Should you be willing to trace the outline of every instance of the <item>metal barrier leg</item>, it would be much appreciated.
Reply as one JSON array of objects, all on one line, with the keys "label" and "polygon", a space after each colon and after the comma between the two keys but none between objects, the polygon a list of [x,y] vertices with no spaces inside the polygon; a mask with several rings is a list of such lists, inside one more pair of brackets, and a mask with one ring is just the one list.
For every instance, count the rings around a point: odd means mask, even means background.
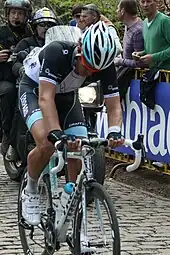
[{"label": "metal barrier leg", "polygon": [[110,175],[109,173],[109,178],[112,178],[114,175],[117,169],[118,170],[120,168],[128,166],[130,164],[124,163],[118,163],[115,165],[114,166],[111,170]]}]

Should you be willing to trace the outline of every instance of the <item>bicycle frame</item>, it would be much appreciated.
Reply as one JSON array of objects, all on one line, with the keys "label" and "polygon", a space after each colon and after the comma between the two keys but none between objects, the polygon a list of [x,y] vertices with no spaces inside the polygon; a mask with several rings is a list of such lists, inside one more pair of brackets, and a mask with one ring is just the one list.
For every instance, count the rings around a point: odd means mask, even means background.
[{"label": "bicycle frame", "polygon": [[[69,226],[70,222],[72,219],[78,201],[82,193],[82,200],[83,216],[83,220],[85,232],[85,236],[87,235],[86,232],[87,232],[86,227],[86,191],[85,186],[84,186],[87,181],[93,180],[92,165],[91,157],[92,157],[95,151],[92,147],[86,145],[85,144],[80,152],[67,152],[67,158],[76,159],[80,159],[82,163],[82,167],[75,184],[75,187],[66,205],[63,213],[59,221],[57,219],[57,212],[55,209],[55,228],[57,239],[57,241],[61,242],[65,242],[67,237],[67,233]],[[50,172],[55,175],[59,170],[63,168],[65,161],[61,152],[57,150],[58,154],[59,162],[57,167],[52,168]],[[56,148],[57,146],[58,142],[55,146]],[[91,154],[88,153],[90,152]]]},{"label": "bicycle frame", "polygon": [[[58,223],[57,218],[57,213],[55,209],[55,229],[58,242],[62,242],[66,241],[66,234],[68,230],[69,224],[75,211],[76,205],[82,193],[82,202],[83,218],[84,232],[85,238],[87,233],[86,222],[86,193],[85,182],[91,180],[96,181],[93,179],[92,166],[92,162],[91,158],[95,152],[95,150],[92,146],[84,144],[80,152],[72,152],[66,151],[66,158],[73,159],[80,159],[82,163],[82,167],[75,184],[75,187],[65,207],[64,211]],[[142,157],[141,136],[139,135],[137,140],[133,141],[126,138],[123,144],[131,147],[135,152],[135,162],[127,167],[127,171],[131,171],[139,166]],[[58,165],[50,170],[50,174],[56,174],[61,171],[64,166],[65,162],[63,155],[63,151],[57,150],[57,146],[61,142],[59,141],[55,143],[55,146],[58,158]],[[93,138],[93,141],[106,141],[106,139],[97,138]]]}]

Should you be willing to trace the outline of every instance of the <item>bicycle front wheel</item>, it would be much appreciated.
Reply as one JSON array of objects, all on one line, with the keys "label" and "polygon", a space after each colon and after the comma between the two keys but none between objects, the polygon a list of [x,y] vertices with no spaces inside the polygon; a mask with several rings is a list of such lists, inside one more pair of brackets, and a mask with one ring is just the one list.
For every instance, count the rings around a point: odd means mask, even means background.
[{"label": "bicycle front wheel", "polygon": [[[74,245],[74,255],[89,255],[93,254],[116,255],[121,255],[120,242],[120,238],[118,222],[116,215],[115,209],[112,201],[107,192],[103,186],[95,182],[92,183],[89,183],[87,189],[90,196],[91,203],[86,208],[86,221],[83,221],[82,201],[80,200],[77,206],[75,214],[74,227],[73,241]],[[86,231],[87,229],[87,236],[85,233],[85,225],[87,226]]]}]

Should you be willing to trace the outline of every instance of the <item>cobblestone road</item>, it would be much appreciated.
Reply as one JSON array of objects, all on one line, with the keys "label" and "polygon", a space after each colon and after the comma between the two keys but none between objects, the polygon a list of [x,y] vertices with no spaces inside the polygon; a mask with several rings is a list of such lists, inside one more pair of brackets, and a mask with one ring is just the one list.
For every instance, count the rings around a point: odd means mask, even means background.
[{"label": "cobblestone road", "polygon": [[[140,255],[144,254],[157,255],[170,255],[170,201],[161,197],[158,197],[126,185],[113,181],[106,181],[106,187],[115,201],[119,222],[121,234],[122,255]],[[20,241],[18,233],[17,220],[17,200],[18,184],[9,180],[9,179],[5,173],[1,158],[0,161],[0,233],[0,254],[7,255],[18,255],[23,254],[20,244]],[[56,255],[65,255],[70,254],[65,246],[61,251],[57,252]]]}]

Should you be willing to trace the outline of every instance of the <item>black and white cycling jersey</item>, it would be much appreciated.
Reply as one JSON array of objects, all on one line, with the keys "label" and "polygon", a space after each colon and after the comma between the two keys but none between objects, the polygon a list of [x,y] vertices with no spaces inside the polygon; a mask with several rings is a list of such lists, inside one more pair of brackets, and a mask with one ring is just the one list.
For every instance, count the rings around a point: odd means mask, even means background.
[{"label": "black and white cycling jersey", "polygon": [[[67,93],[75,90],[79,88],[85,82],[86,78],[79,75],[74,72],[74,51],[76,47],[75,43],[55,41],[41,48],[34,48],[24,61],[25,73],[32,80],[39,86],[39,81],[47,81],[53,84],[56,88],[56,93]],[[117,83],[116,78],[116,73],[114,63],[106,69],[98,72],[94,74],[89,78],[91,81],[95,81],[100,80],[104,95],[106,97],[118,96],[119,95]]]}]

